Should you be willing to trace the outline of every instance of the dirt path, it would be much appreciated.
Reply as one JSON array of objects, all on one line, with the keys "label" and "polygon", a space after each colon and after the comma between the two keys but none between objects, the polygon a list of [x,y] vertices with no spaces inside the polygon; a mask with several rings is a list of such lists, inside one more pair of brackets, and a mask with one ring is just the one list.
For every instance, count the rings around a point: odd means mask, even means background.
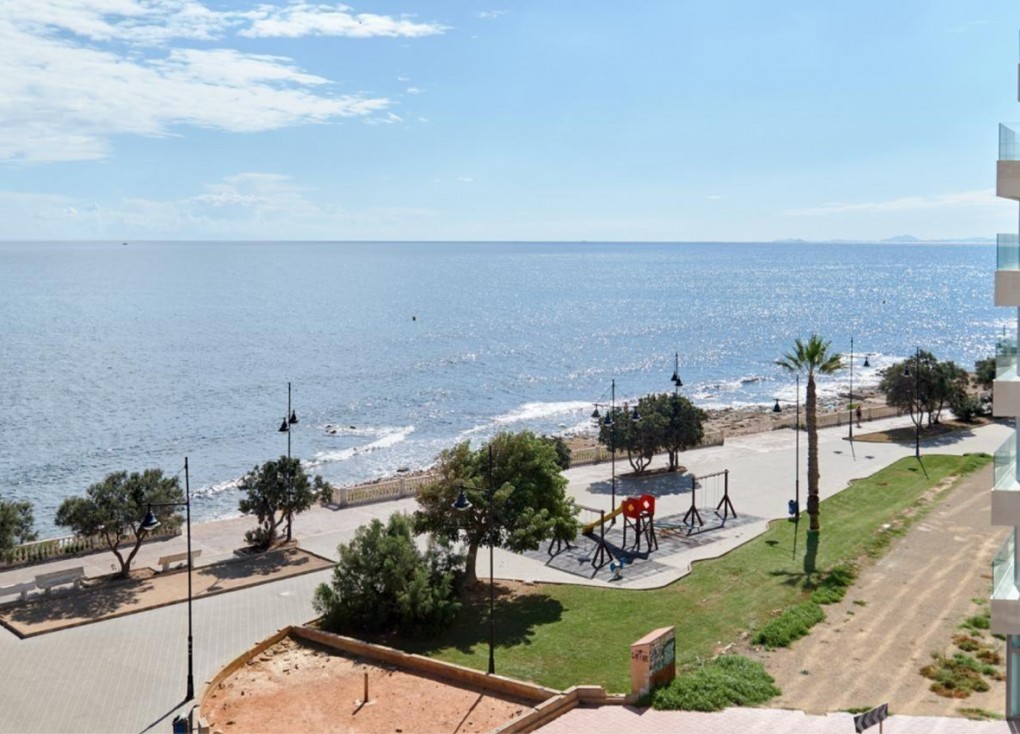
[{"label": "dirt path", "polygon": [[990,526],[991,466],[962,479],[944,500],[897,542],[877,565],[867,566],[841,603],[825,607],[827,620],[814,628],[810,635],[787,649],[764,653],[762,658],[784,694],[769,705],[819,713],[888,702],[895,713],[918,715],[952,715],[960,709],[975,707],[1002,712],[1005,684],[992,682],[990,691],[961,699],[942,698],[929,691],[930,682],[917,672],[930,661],[931,651],[948,652],[960,622],[984,608],[973,601],[988,599],[991,583],[991,560],[1008,529]]}]

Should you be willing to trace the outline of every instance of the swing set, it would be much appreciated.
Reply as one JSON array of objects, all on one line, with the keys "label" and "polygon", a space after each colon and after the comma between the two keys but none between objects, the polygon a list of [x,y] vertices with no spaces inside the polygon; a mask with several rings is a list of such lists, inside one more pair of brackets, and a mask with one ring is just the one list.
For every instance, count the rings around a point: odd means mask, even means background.
[{"label": "swing set", "polygon": [[[729,495],[729,469],[701,476],[691,475],[691,504],[681,523],[687,527],[688,535],[695,532],[695,527],[700,530],[704,525],[704,521],[700,512],[714,512],[724,526],[729,517],[737,518],[737,514]],[[698,504],[698,489],[700,483],[703,495],[708,495],[709,501],[701,506],[700,511]],[[718,498],[713,510],[711,502]]]}]

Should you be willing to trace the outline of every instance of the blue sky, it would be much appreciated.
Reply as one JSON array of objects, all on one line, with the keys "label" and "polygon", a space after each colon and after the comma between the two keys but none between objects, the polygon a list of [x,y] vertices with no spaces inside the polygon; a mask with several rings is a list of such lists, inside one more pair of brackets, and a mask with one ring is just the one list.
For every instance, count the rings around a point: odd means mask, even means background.
[{"label": "blue sky", "polygon": [[1004,0],[861,0],[853,4],[797,0],[668,1],[366,2],[351,5],[263,0],[1,0],[0,16],[0,239],[663,240],[880,239],[903,234],[932,239],[982,237],[1016,229],[1016,206],[993,197],[998,122],[1020,119],[1017,98],[1019,6]]}]

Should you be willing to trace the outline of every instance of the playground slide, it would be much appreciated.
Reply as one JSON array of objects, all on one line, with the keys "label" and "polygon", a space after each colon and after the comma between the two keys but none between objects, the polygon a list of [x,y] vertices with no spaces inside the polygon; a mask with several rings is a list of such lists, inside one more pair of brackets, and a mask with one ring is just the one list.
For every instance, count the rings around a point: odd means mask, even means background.
[{"label": "playground slide", "polygon": [[615,510],[592,522],[582,526],[582,534],[587,535],[592,534],[595,528],[602,522],[607,522],[619,515],[624,509],[625,503],[621,503]]}]

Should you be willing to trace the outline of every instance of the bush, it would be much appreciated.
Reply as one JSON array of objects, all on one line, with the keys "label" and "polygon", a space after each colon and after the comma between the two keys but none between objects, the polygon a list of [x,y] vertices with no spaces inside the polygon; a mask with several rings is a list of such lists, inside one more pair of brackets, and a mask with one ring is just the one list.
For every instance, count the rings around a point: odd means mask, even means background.
[{"label": "bush", "polygon": [[385,526],[377,519],[359,529],[351,543],[337,547],[340,559],[334,571],[331,585],[321,584],[316,590],[312,605],[323,617],[323,626],[328,630],[344,633],[369,633],[396,632],[410,635],[438,631],[450,625],[460,605],[456,595],[463,572],[463,557],[452,552],[449,547],[432,545],[422,554],[413,541],[409,517],[393,513]]},{"label": "bush", "polygon": [[571,462],[571,450],[564,439],[559,436],[547,436],[543,435],[541,439],[552,445],[556,453],[556,463],[560,470],[564,471],[570,468]]},{"label": "bush", "polygon": [[977,417],[985,414],[985,407],[979,397],[967,394],[960,394],[953,397],[950,401],[949,405],[956,418],[964,422],[971,422]]},{"label": "bush", "polygon": [[856,571],[851,564],[842,564],[830,570],[812,594],[811,600],[817,604],[822,605],[835,603],[843,599],[849,587],[856,578]]},{"label": "bush", "polygon": [[651,702],[655,709],[668,710],[718,711],[731,706],[751,706],[764,703],[781,693],[761,663],[736,655],[724,655],[691,672],[679,676],[667,686],[657,689],[652,693]]},{"label": "bush", "polygon": [[794,641],[808,634],[811,627],[825,619],[825,615],[819,604],[814,601],[807,601],[786,610],[778,617],[770,621],[755,634],[753,642],[770,648],[787,647]]}]

